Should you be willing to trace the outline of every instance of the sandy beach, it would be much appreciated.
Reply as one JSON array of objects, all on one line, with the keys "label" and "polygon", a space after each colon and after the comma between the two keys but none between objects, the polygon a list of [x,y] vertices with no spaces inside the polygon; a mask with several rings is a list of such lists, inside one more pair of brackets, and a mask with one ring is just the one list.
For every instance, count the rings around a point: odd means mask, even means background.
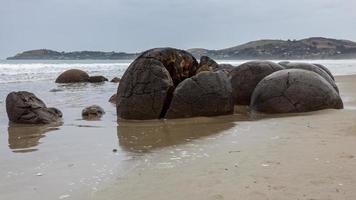
[{"label": "sandy beach", "polygon": [[[266,199],[355,199],[356,173],[354,169],[356,161],[356,76],[338,76],[337,81],[345,106],[345,110],[326,110],[309,113],[290,115],[265,115],[249,116],[240,109],[240,114],[219,117],[141,122],[122,122],[118,124],[115,120],[115,107],[104,99],[101,103],[107,112],[102,121],[84,121],[79,119],[80,107],[86,104],[88,100],[81,96],[76,96],[76,100],[83,98],[84,103],[79,101],[67,108],[63,108],[66,117],[63,124],[53,127],[43,126],[28,127],[1,125],[0,147],[1,157],[0,162],[1,168],[0,199],[9,200],[21,199],[25,200],[40,199],[93,199],[97,200],[126,199],[132,200],[141,199],[157,200],[162,199],[249,199],[253,200]],[[66,94],[67,99],[71,99],[70,93]],[[114,86],[110,86],[108,90],[113,90]],[[60,106],[61,102],[53,101]],[[108,97],[110,92],[105,93]]]}]

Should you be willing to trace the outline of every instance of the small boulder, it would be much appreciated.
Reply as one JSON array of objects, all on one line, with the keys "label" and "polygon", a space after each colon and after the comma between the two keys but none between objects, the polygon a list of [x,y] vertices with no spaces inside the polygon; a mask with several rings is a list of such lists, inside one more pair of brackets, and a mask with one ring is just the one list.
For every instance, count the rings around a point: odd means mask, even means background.
[{"label": "small boulder", "polygon": [[117,94],[114,94],[110,97],[109,102],[115,104],[117,103]]},{"label": "small boulder", "polygon": [[339,92],[339,90],[335,83],[335,82],[328,73],[321,68],[315,65],[307,63],[291,62],[292,63],[288,63],[285,67],[287,69],[302,69],[315,72],[321,76],[332,85],[337,92]]},{"label": "small boulder", "polygon": [[207,56],[202,56],[200,59],[200,63],[199,63],[197,72],[195,73],[199,73],[204,71],[208,71],[212,72],[216,71],[219,67],[219,64],[214,61],[214,60]]},{"label": "small boulder", "polygon": [[55,81],[57,83],[69,83],[84,82],[88,82],[89,80],[89,75],[85,72],[81,70],[77,69],[71,69],[69,70],[68,70],[59,75]]},{"label": "small boulder", "polygon": [[87,107],[82,110],[82,115],[83,119],[98,119],[102,117],[105,113],[105,112],[101,107],[96,105],[92,105],[92,106]]},{"label": "small boulder", "polygon": [[32,93],[24,91],[18,92],[12,92],[7,96],[6,101],[6,109],[8,117],[10,121],[15,123],[32,124],[47,124],[60,121],[62,116],[62,112],[55,108],[48,108],[43,101],[38,98]]},{"label": "small boulder", "polygon": [[119,83],[121,79],[117,77],[115,77],[109,82],[118,83]]},{"label": "small boulder", "polygon": [[231,85],[228,78],[226,74],[221,72],[202,72],[192,77],[185,80],[179,84],[173,94],[173,98],[169,108],[166,115],[166,118],[181,118],[203,116],[214,116],[232,114],[234,110]]},{"label": "small boulder", "polygon": [[257,84],[265,77],[277,71],[285,69],[278,64],[268,61],[251,61],[240,65],[232,70],[230,74],[231,78],[231,83],[234,97],[234,101],[236,105],[249,105],[250,103],[251,96]]},{"label": "small boulder", "polygon": [[334,109],[343,109],[343,103],[339,95],[331,85],[331,84],[318,74],[314,72],[300,69],[289,69],[287,70],[282,70],[274,73],[264,78],[257,86],[253,93],[251,101],[250,108],[255,111],[269,113],[286,113],[305,112],[331,108]]},{"label": "small boulder", "polygon": [[108,81],[108,79],[103,76],[90,76],[88,81],[91,83],[98,83]]}]

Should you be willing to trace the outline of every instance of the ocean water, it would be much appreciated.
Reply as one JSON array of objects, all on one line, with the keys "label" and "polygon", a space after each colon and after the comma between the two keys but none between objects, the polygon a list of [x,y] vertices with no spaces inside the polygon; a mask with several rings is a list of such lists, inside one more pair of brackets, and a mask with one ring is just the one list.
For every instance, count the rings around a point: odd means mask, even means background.
[{"label": "ocean water", "polygon": [[[54,83],[57,76],[66,69],[75,68],[84,70],[91,75],[103,75],[109,79],[122,76],[132,60],[114,61],[83,60],[69,61],[0,61],[0,180],[0,199],[72,199],[90,199],[90,196],[114,178],[120,177],[134,167],[140,165],[163,167],[154,161],[155,152],[160,151],[169,154],[169,159],[174,160],[181,155],[182,159],[177,161],[182,162],[186,159],[194,159],[198,157],[204,157],[206,153],[201,149],[212,148],[211,139],[216,138],[222,133],[228,133],[231,128],[236,126],[237,116],[230,116],[226,118],[193,119],[176,121],[172,120],[140,123],[117,122],[115,105],[108,102],[110,96],[116,92],[118,84],[109,82],[97,84],[88,83],[72,84],[58,84]],[[63,112],[63,123],[51,126],[21,126],[10,124],[6,115],[5,100],[9,92],[23,90],[32,92],[46,103],[49,107],[56,107]],[[334,75],[341,75],[356,74],[356,60],[315,60],[306,62],[320,63],[328,67]],[[85,107],[94,104],[102,106],[106,113],[100,121],[86,121],[81,118],[81,110]],[[246,61],[230,61],[217,62],[238,65]],[[176,161],[168,163],[163,163],[164,167],[172,167]],[[188,147],[182,147],[181,144],[189,144],[189,155],[185,157]],[[50,91],[56,88],[56,92]]]}]

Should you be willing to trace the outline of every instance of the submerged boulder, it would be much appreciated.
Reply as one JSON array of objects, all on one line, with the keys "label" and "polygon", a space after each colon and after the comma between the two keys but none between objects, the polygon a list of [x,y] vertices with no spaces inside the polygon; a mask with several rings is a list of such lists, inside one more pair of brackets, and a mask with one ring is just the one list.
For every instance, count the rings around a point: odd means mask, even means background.
[{"label": "submerged boulder", "polygon": [[127,119],[146,120],[163,118],[169,106],[175,86],[185,79],[195,75],[198,64],[194,57],[189,53],[185,51],[171,48],[158,48],[149,50],[141,54],[127,69],[120,82],[117,93],[117,114],[118,118]]},{"label": "submerged boulder", "polygon": [[339,95],[332,85],[321,76],[315,72],[299,69],[289,69],[287,70],[282,70],[274,73],[264,78],[257,86],[253,93],[250,106],[252,110],[267,113],[284,113],[305,112],[331,108],[336,109],[343,109],[343,103]]},{"label": "submerged boulder", "polygon": [[285,67],[287,69],[302,69],[315,72],[321,76],[332,85],[337,92],[339,92],[339,90],[335,83],[335,82],[332,78],[328,73],[318,66],[312,64],[306,63],[290,62],[292,63],[288,63]]},{"label": "submerged boulder", "polygon": [[89,82],[94,83],[99,83],[104,82],[109,80],[103,76],[90,76],[88,80]]},{"label": "submerged boulder", "polygon": [[8,117],[10,121],[15,123],[34,124],[48,124],[54,122],[60,121],[62,116],[62,112],[55,108],[48,108],[43,101],[38,98],[32,93],[24,91],[18,92],[12,92],[7,96],[6,101],[6,109]]},{"label": "submerged boulder", "polygon": [[232,114],[234,109],[231,85],[225,73],[217,72],[202,72],[194,76],[185,80],[179,84],[174,92],[172,101],[166,115],[166,118],[183,118],[187,117],[208,116],[214,116],[221,115]]},{"label": "submerged boulder", "polygon": [[234,103],[237,105],[249,105],[250,103],[251,96],[257,84],[265,77],[277,71],[285,69],[278,64],[268,61],[252,61],[240,65],[232,70],[230,74],[231,78],[231,83],[233,91],[234,99]]},{"label": "submerged boulder", "polygon": [[117,77],[115,77],[109,82],[118,83],[119,83],[121,79]]},{"label": "submerged boulder", "polygon": [[57,83],[69,83],[84,82],[88,82],[89,80],[89,75],[85,72],[81,70],[77,69],[69,69],[71,70],[66,70],[66,71],[59,75],[55,81]]},{"label": "submerged boulder", "polygon": [[87,107],[82,110],[82,115],[83,119],[97,119],[103,117],[101,116],[105,114],[105,112],[100,106],[96,105],[92,105],[92,106]]}]

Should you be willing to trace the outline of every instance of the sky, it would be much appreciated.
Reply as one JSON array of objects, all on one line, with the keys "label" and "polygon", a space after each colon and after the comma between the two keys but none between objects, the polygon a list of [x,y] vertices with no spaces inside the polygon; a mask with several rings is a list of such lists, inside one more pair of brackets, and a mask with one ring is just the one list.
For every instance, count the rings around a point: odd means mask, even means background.
[{"label": "sky", "polygon": [[164,47],[168,46],[184,49],[198,47],[212,49],[220,49],[259,39],[299,39],[317,36],[352,40],[356,41],[356,0],[0,0],[0,58],[5,58],[26,50],[47,48],[59,51],[70,51],[91,50],[137,52],[156,47]]}]

